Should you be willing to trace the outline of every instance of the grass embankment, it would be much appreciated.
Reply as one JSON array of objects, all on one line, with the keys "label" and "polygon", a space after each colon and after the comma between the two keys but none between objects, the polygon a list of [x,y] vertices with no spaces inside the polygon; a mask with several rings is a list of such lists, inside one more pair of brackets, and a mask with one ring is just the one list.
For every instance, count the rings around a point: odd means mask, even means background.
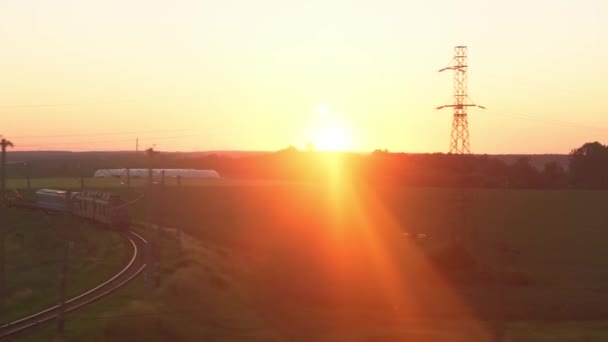
[{"label": "grass embankment", "polygon": [[[608,337],[608,270],[605,266],[608,213],[605,209],[608,198],[607,192],[466,190],[462,199],[458,190],[354,187],[341,183],[320,185],[221,181],[166,189],[163,196],[165,221],[182,228],[197,240],[200,245],[173,266],[168,264],[162,286],[147,304],[137,297],[111,310],[116,317],[93,321],[99,338],[131,340],[161,336],[160,340],[210,340],[389,341],[487,341],[502,330],[516,341],[605,341]],[[452,232],[461,237],[474,261],[473,269],[487,274],[467,282],[454,269],[460,267],[457,254],[452,262],[431,260],[436,250],[447,243]],[[403,236],[403,231],[426,234],[427,238],[419,241]],[[143,201],[133,207],[134,215],[142,215]],[[115,190],[136,198],[138,189],[129,193],[117,186]],[[155,219],[160,221],[162,211],[155,209]]]},{"label": "grass embankment", "polygon": [[[167,232],[157,235],[155,230],[151,232],[143,229],[136,229],[150,241],[155,239],[161,247],[162,263],[160,287],[152,286],[146,294],[143,275],[107,298],[93,305],[68,315],[65,330],[65,339],[71,341],[271,341],[276,339],[271,330],[267,329],[243,294],[239,283],[234,278],[230,253],[224,249],[205,245],[188,237],[182,239],[182,248],[180,252],[173,232]],[[22,339],[26,341],[51,340],[56,334],[54,325],[49,325]]]},{"label": "grass embankment", "polygon": [[123,243],[123,239],[117,234],[80,221],[73,221],[60,216],[52,216],[36,211],[1,208],[1,229],[6,230],[6,259],[7,313],[2,317],[1,322],[11,321],[59,303],[59,277],[68,241],[73,241],[73,246],[68,255],[69,264],[67,294],[71,297],[84,292],[102,282],[121,269],[127,257],[127,246]]},{"label": "grass embankment", "polygon": [[[356,336],[379,340],[399,340],[410,335],[419,340],[463,338],[484,340],[504,329],[521,340],[528,334],[533,341],[541,338],[570,340],[583,336],[600,340],[608,334],[606,330],[586,330],[606,326],[601,322],[608,314],[608,269],[604,267],[608,194],[604,192],[467,190],[462,201],[460,191],[447,189],[359,188],[303,185],[248,185],[195,187],[166,190],[166,220],[180,226],[193,235],[229,250],[247,295],[266,323],[288,340],[347,340]],[[448,241],[452,231],[461,236],[480,271],[490,274],[479,281],[459,282],[453,268],[458,268],[458,261],[437,266],[429,259],[434,250]],[[561,322],[575,322],[581,329],[568,335],[557,326]],[[403,236],[403,231],[428,234],[425,242],[415,242]],[[544,328],[542,333],[531,333],[532,324]]]}]

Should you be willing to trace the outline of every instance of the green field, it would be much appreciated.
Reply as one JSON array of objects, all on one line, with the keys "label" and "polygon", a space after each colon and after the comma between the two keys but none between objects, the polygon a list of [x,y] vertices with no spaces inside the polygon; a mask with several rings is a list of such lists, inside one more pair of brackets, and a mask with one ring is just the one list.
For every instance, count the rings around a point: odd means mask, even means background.
[{"label": "green field", "polygon": [[40,212],[11,208],[12,209],[1,208],[2,228],[6,233],[6,277],[7,283],[6,312],[2,313],[0,321],[5,322],[20,318],[58,303],[59,299],[59,277],[68,241],[73,241],[73,246],[68,255],[68,279],[67,292],[70,297],[84,292],[102,282],[121,269],[127,258],[127,246],[123,244],[123,239],[115,233],[80,221],[73,221],[59,216],[53,217]]},{"label": "green field", "polygon": [[[503,333],[517,341],[608,341],[608,273],[605,249],[608,193],[579,191],[528,191],[386,188],[376,188],[346,184],[225,181],[197,182],[155,190],[153,220],[180,227],[194,239],[185,255],[166,267],[162,285],[147,304],[137,297],[117,303],[115,308],[134,325],[109,320],[93,323],[100,339],[119,336],[115,332],[142,334],[143,327],[152,327],[159,340],[208,340],[395,341],[487,341]],[[89,180],[89,187],[112,188],[128,198],[138,198],[142,187],[128,190],[114,180]],[[39,179],[36,184],[41,187],[79,188],[78,179]],[[141,219],[145,201],[134,202],[132,212]],[[425,234],[426,238],[417,241],[402,233]],[[458,239],[463,249],[450,249]]]}]

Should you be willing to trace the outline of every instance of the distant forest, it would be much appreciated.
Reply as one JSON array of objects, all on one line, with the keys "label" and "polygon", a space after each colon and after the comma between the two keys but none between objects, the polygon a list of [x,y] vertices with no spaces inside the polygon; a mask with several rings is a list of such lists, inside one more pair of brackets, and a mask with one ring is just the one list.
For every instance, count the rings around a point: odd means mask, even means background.
[{"label": "distant forest", "polygon": [[[463,187],[550,189],[576,188],[589,189],[608,189],[608,146],[593,141],[575,149],[568,155],[493,156],[487,155],[420,154],[394,153],[378,149],[372,153],[350,153],[303,151],[291,147],[275,152],[261,153],[196,153],[162,152],[153,158],[153,168],[180,168],[213,169],[219,172],[223,177],[237,179],[283,180],[300,181],[325,181],[339,174],[343,180],[366,184],[396,185],[436,187]],[[8,166],[7,174],[9,178],[25,177],[28,173],[33,177],[91,177],[98,168],[147,168],[150,162],[148,157],[142,152],[7,152]]]}]

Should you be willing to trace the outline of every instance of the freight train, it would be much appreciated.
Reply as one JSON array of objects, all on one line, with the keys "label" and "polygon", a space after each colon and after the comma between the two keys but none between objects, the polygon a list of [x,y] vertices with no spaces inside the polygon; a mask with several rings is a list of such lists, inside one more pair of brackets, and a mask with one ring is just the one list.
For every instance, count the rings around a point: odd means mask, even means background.
[{"label": "freight train", "polygon": [[86,190],[81,192],[74,192],[63,190],[42,189],[35,192],[35,202],[29,202],[20,199],[7,201],[9,205],[17,207],[24,207],[43,210],[48,212],[65,213],[99,222],[112,228],[122,230],[127,230],[131,222],[127,204],[116,194],[108,192]]}]

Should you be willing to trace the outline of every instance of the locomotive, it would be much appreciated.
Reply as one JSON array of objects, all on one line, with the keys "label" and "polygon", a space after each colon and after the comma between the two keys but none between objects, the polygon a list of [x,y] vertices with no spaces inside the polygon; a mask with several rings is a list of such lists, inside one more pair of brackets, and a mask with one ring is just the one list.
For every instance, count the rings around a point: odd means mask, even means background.
[{"label": "locomotive", "polygon": [[21,201],[12,201],[11,205],[44,210],[49,212],[64,213],[68,213],[75,216],[96,221],[107,225],[113,228],[121,230],[127,230],[131,222],[128,210],[127,205],[118,195],[108,192],[86,190],[81,192],[75,192],[63,190],[42,189],[35,192],[36,197],[34,203],[28,203]]}]

